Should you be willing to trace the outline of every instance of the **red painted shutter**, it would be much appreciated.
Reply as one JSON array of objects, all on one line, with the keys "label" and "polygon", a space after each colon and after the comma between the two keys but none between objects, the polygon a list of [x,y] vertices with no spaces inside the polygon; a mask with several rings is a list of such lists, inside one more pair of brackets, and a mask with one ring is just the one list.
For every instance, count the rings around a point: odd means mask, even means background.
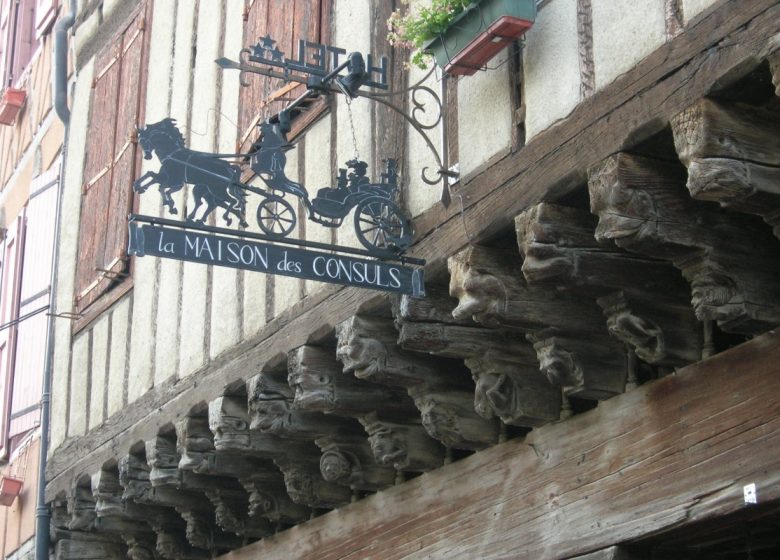
[{"label": "red painted shutter", "polygon": [[[323,41],[322,29],[327,27],[327,23],[320,20],[330,12],[323,9],[326,3],[322,0],[255,0],[249,7],[244,33],[244,48],[253,45],[262,37],[269,35],[287,58],[297,58],[298,40],[303,39],[314,42]],[[250,86],[241,88],[239,111],[239,128],[243,150],[256,138],[256,126],[260,121],[264,113],[270,116],[279,112],[292,100],[301,95],[306,89],[305,85],[251,74],[248,78]],[[297,131],[295,124],[293,134]]]},{"label": "red painted shutter", "polygon": [[77,269],[76,309],[82,311],[123,278],[128,273],[127,244],[127,215],[133,210],[132,184],[140,169],[140,158],[136,148],[135,131],[140,122],[145,86],[147,43],[145,39],[146,18],[143,9],[116,39],[98,58],[96,66],[99,70],[94,82],[85,167],[82,204],[79,258]]},{"label": "red painted shutter", "polygon": [[0,331],[0,458],[6,458],[8,454],[8,436],[11,396],[13,388],[13,375],[15,360],[15,345],[18,325],[8,325],[19,317],[19,304],[21,268],[24,231],[24,213],[21,213],[8,229],[2,248],[2,281],[0,281],[0,325],[7,326]]},{"label": "red painted shutter", "polygon": [[38,45],[35,32],[35,18],[36,0],[20,0],[18,6],[18,12],[16,16],[16,43],[13,57],[12,74],[12,79],[15,85],[18,85],[21,76],[28,65]]},{"label": "red painted shutter", "polygon": [[50,283],[52,262],[58,173],[59,167],[55,162],[53,169],[35,179],[31,186],[31,195],[25,212],[26,222],[24,245],[23,271],[21,279],[19,318],[38,312],[20,322],[17,327],[15,369],[14,367],[10,415],[9,436],[13,438],[34,428],[39,424],[39,410],[46,353],[47,313],[39,311],[50,303]]}]

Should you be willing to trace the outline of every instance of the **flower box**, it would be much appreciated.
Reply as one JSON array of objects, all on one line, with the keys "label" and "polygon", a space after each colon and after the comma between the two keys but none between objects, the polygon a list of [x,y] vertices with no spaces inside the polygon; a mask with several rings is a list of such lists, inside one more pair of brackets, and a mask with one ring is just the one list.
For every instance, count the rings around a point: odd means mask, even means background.
[{"label": "flower box", "polygon": [[525,33],[534,23],[537,11],[535,0],[483,0],[472,4],[451,23],[446,32],[426,43],[424,50],[431,52],[439,65],[447,73],[453,75],[472,75],[503,49]]},{"label": "flower box", "polygon": [[0,505],[5,506],[11,506],[14,500],[21,492],[23,481],[19,479],[7,476],[2,476],[0,479]]},{"label": "flower box", "polygon": [[26,99],[26,91],[9,87],[4,90],[0,99],[0,124],[5,125],[13,125],[18,114]]}]

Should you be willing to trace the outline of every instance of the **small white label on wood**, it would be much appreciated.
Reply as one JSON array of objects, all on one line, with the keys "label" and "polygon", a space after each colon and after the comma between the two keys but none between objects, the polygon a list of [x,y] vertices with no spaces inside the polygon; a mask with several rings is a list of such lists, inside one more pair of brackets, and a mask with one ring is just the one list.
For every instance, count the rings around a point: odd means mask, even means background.
[{"label": "small white label on wood", "polygon": [[743,491],[745,504],[757,504],[757,491],[755,483],[748,484],[743,487]]}]

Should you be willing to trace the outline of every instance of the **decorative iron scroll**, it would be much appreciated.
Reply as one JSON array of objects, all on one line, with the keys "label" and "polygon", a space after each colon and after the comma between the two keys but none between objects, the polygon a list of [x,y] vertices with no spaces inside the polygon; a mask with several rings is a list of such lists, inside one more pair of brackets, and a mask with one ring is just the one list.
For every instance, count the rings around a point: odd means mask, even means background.
[{"label": "decorative iron scroll", "polygon": [[[416,83],[400,91],[370,92],[360,90],[361,86],[388,91],[389,85],[387,81],[388,67],[387,57],[381,57],[379,66],[374,66],[374,58],[369,53],[366,63],[359,52],[350,53],[345,62],[340,59],[347,51],[333,46],[299,40],[297,57],[289,59],[277,48],[274,40],[267,36],[260,39],[254,46],[240,50],[240,63],[223,57],[215,61],[221,68],[239,70],[241,86],[249,86],[244,74],[250,73],[259,74],[278,79],[306,84],[311,93],[303,96],[310,97],[324,93],[342,93],[350,98],[361,97],[377,102],[397,113],[419,134],[434,157],[438,168],[434,177],[429,176],[427,167],[422,170],[421,179],[429,185],[443,184],[443,202],[449,203],[448,190],[449,180],[458,174],[448,170],[439,151],[427,133],[442,122],[442,101],[438,93],[424,84],[435,70],[435,67]],[[412,108],[409,114],[388,100],[409,94]],[[332,81],[330,79],[346,68],[349,73]],[[434,110],[428,116],[426,97],[433,105]]]},{"label": "decorative iron scroll", "polygon": [[[386,88],[387,62],[385,57],[377,67],[369,55],[367,66],[360,53],[351,53],[340,63],[343,49],[301,41],[300,51],[315,53],[308,60],[303,53],[295,60],[287,60],[268,36],[252,48],[242,51],[251,61],[263,63],[290,79],[302,72],[307,73],[307,91],[273,118],[259,125],[259,138],[247,153],[221,154],[195,151],[187,147],[174,119],[170,118],[143,127],[136,132],[146,160],[156,156],[160,163],[158,171],[148,171],[134,182],[134,191],[142,193],[157,184],[165,208],[174,216],[179,212],[172,194],[191,184],[194,204],[183,222],[131,214],[129,253],[138,256],[151,255],[344,284],[423,296],[422,269],[407,268],[404,264],[422,265],[424,261],[403,256],[413,239],[410,220],[397,203],[398,173],[396,159],[387,159],[379,181],[367,177],[368,164],[356,158],[347,161],[334,179],[335,186],[322,188],[311,198],[306,187],[286,176],[286,152],[295,147],[288,141],[291,111],[307,99],[332,91],[352,98],[360,94],[360,88],[367,85],[381,89]],[[365,250],[288,238],[296,228],[301,207],[311,222],[337,229],[351,213],[356,237]],[[262,234],[205,225],[216,209],[228,227],[235,219],[241,228],[247,228],[247,197],[252,194],[259,196],[255,218]],[[241,182],[242,167],[247,165],[264,183],[264,188]],[[350,255],[365,255],[376,260],[359,259]],[[285,245],[297,245],[305,249],[281,248]],[[314,252],[310,249],[326,249],[329,253]],[[273,242],[266,245],[253,240]]]}]

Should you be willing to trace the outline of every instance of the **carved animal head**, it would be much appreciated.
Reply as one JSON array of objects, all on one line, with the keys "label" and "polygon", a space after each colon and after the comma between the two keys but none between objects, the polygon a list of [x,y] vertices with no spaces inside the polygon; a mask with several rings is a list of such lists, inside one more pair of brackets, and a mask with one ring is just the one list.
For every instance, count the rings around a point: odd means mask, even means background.
[{"label": "carved animal head", "polygon": [[540,369],[552,384],[559,387],[574,387],[581,386],[584,379],[583,372],[576,355],[565,348],[554,337],[534,343],[534,347],[537,353]]},{"label": "carved animal head", "polygon": [[498,278],[492,275],[478,271],[463,263],[455,263],[451,268],[450,295],[460,301],[457,306],[452,312],[453,317],[458,320],[462,320],[470,318],[486,326],[499,326],[501,317],[507,306],[507,289]]},{"label": "carved animal head", "polygon": [[692,303],[696,316],[700,320],[729,320],[739,315],[740,311],[739,291],[733,278],[718,266],[709,266],[705,269],[697,271],[691,275]]},{"label": "carved animal head", "polygon": [[489,420],[495,416],[512,416],[512,404],[514,400],[513,394],[515,389],[513,383],[506,374],[492,371],[483,371],[472,375],[476,384],[475,391],[474,408],[478,415]]},{"label": "carved animal head", "polygon": [[666,348],[663,331],[657,324],[649,319],[635,315],[628,309],[623,309],[609,316],[607,320],[607,327],[610,335],[627,344],[633,348],[637,356],[648,363],[654,364],[662,360],[666,354]]},{"label": "carved animal head", "polygon": [[307,410],[327,411],[331,409],[335,403],[335,387],[329,374],[325,372],[321,372],[299,368],[298,370],[290,373],[288,377],[289,385],[294,389],[295,393],[293,404],[294,409]]}]

